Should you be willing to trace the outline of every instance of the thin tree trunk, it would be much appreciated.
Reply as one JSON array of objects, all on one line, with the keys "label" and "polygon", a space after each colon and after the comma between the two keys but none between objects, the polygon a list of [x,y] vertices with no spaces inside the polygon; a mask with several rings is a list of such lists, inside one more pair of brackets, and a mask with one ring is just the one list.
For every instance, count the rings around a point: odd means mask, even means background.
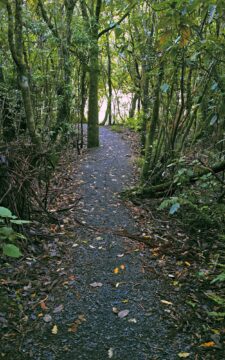
[{"label": "thin tree trunk", "polygon": [[130,107],[129,112],[129,118],[133,118],[135,116],[135,112],[138,99],[138,95],[139,94],[135,93],[132,98]]},{"label": "thin tree trunk", "polygon": [[96,36],[92,40],[92,47],[90,51],[90,59],[89,82],[89,91],[88,114],[88,147],[90,148],[99,146],[99,135],[98,112],[98,80],[99,64],[98,55],[99,51],[98,46],[98,42]]},{"label": "thin tree trunk", "polygon": [[146,140],[145,157],[145,161],[143,167],[142,174],[142,178],[144,181],[148,179],[149,173],[151,169],[152,163],[151,165],[153,149],[153,145],[155,138],[156,130],[159,118],[160,96],[160,89],[163,77],[164,70],[164,66],[163,62],[161,62],[159,70],[157,83],[155,91],[155,97],[154,95],[155,100],[154,102],[152,118],[149,130],[147,136]]},{"label": "thin tree trunk", "polygon": [[86,76],[86,69],[85,65],[82,65],[81,74],[81,99],[80,116],[81,134],[81,141],[80,146],[82,150],[83,146],[84,140],[83,131],[83,126],[85,118],[85,113],[84,115],[86,100],[86,88],[85,84]]},{"label": "thin tree trunk", "polygon": [[107,109],[108,111],[108,121],[109,125],[112,125],[112,83],[111,72],[112,74],[111,59],[110,46],[109,39],[109,35],[107,32],[107,49],[108,67],[108,103]]},{"label": "thin tree trunk", "polygon": [[91,27],[91,37],[92,45],[90,51],[90,59],[89,82],[89,91],[88,114],[88,148],[97,147],[99,146],[99,134],[98,111],[98,91],[99,69],[99,57],[98,59],[99,54],[98,35],[99,22],[99,18],[101,10],[102,0],[97,0],[97,2],[95,10],[95,14],[92,14]]}]

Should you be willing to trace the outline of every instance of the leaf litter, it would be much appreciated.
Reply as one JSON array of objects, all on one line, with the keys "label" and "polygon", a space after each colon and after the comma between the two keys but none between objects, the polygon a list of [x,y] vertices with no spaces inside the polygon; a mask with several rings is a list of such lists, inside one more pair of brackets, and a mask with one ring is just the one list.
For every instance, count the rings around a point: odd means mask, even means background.
[{"label": "leaf litter", "polygon": [[[11,315],[7,317],[4,304],[0,318],[4,326],[4,341],[8,344],[6,349],[12,348],[12,343],[19,343],[18,329],[22,329],[25,336],[30,333],[30,329],[37,330],[45,327],[49,332],[49,324],[42,319],[46,316],[45,312],[53,311],[59,307],[61,302],[59,298],[65,292],[73,295],[73,301],[79,301],[82,284],[80,278],[81,274],[74,275],[73,259],[75,254],[83,249],[88,240],[82,243],[76,236],[74,232],[75,227],[80,227],[79,223],[74,224],[75,212],[72,208],[70,214],[62,219],[61,225],[52,223],[48,226],[38,223],[30,227],[36,242],[28,247],[29,260],[23,263],[17,262],[18,267],[12,271],[13,261],[9,261],[10,266],[3,268],[3,275],[1,280],[5,293],[10,293],[11,299]],[[205,330],[201,333],[201,323],[205,325],[205,316],[200,307],[200,301],[192,300],[197,288],[195,279],[192,275],[196,268],[196,260],[184,254],[177,264],[171,260],[177,252],[170,244],[175,241],[174,236],[174,228],[162,222],[155,223],[155,233],[145,225],[149,220],[140,203],[134,213],[144,236],[140,239],[147,241],[151,239],[152,247],[156,249],[154,253],[154,265],[142,255],[146,256],[146,245],[140,242],[125,239],[126,246],[117,250],[114,256],[120,258],[120,255],[133,256],[133,269],[127,278],[124,285],[120,287],[120,276],[125,274],[125,265],[116,264],[112,274],[113,265],[107,274],[117,275],[118,282],[113,285],[115,291],[126,288],[126,283],[130,288],[138,289],[140,281],[132,282],[132,275],[135,279],[135,273],[151,274],[151,276],[165,277],[167,282],[171,277],[171,295],[173,291],[176,296],[170,295],[169,300],[165,300],[164,305],[176,305],[176,313],[171,306],[171,312],[164,315],[164,324],[171,320],[187,328],[192,338],[198,339],[193,346],[193,341],[189,344],[193,352],[178,352],[173,356],[186,357],[190,354],[205,351],[216,351],[217,342],[213,341],[207,341]],[[68,185],[63,179],[68,171],[64,168],[59,176],[61,186],[55,185],[54,195],[55,203],[52,207],[54,211],[60,208],[73,206],[76,199],[74,188],[74,176]],[[137,291],[137,303],[142,312],[142,319],[151,316],[154,312],[147,307],[148,299],[142,299]],[[76,334],[80,326],[87,320],[83,314],[68,325],[68,333]],[[197,304],[194,308],[189,305],[177,304],[176,298],[180,291],[182,300],[186,295],[188,302]],[[224,332],[212,318],[210,328],[217,327],[221,337],[220,343],[223,345]],[[138,318],[127,319],[130,326],[139,324],[139,311],[134,315]],[[125,311],[125,317],[129,315],[129,310],[119,310],[116,303],[113,312],[119,316],[121,312]],[[142,256],[142,269],[136,267],[136,260],[137,256]],[[160,296],[156,300],[163,303],[160,299],[167,298],[167,291],[165,287],[165,292],[161,291]],[[185,247],[186,235],[179,231],[177,237],[181,239]],[[68,309],[60,308],[54,315],[61,317]],[[183,290],[185,281],[190,278],[191,283],[187,292]],[[53,325],[50,331],[54,335],[58,334],[58,325]],[[104,235],[95,237],[97,241],[104,241]],[[70,165],[70,174],[74,172],[74,164]],[[73,254],[68,249],[68,243],[73,247]],[[21,312],[21,316],[18,320],[18,306]],[[125,296],[121,296],[118,301],[122,302]],[[88,222],[83,219],[82,223],[86,226]],[[197,322],[193,320],[197,313],[198,318]],[[114,357],[115,348],[110,348]],[[133,205],[128,203],[131,212]],[[15,331],[15,323],[19,324]],[[217,311],[216,305],[212,310]],[[154,311],[158,312],[157,305]],[[90,248],[93,252],[97,249]],[[64,216],[62,212],[59,218]],[[107,250],[107,244],[103,245]],[[59,331],[60,337],[63,331]],[[130,272],[131,263],[128,267]],[[70,156],[66,168],[70,161]],[[116,206],[120,206],[119,201]],[[80,261],[80,270],[82,266]],[[42,313],[39,312],[41,307]],[[120,266],[124,265],[124,269]],[[43,301],[46,297],[50,297]]]}]

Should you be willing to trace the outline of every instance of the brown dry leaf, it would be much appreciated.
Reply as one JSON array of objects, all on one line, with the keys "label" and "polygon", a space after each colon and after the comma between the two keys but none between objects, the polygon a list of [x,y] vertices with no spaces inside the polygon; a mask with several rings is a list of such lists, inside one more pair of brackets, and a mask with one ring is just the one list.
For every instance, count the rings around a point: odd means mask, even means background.
[{"label": "brown dry leaf", "polygon": [[58,329],[57,325],[54,325],[51,331],[52,333],[52,334],[56,335],[58,333]]},{"label": "brown dry leaf", "polygon": [[199,346],[202,347],[206,347],[206,348],[215,346],[217,344],[213,341],[210,341],[208,342],[203,343]]},{"label": "brown dry leaf", "polygon": [[76,276],[75,275],[71,275],[67,278],[71,281],[76,280]]},{"label": "brown dry leaf", "polygon": [[57,225],[55,224],[51,224],[50,227],[50,231],[52,232],[56,232],[57,228]]},{"label": "brown dry leaf", "polygon": [[68,328],[68,332],[71,332],[76,333],[78,329],[79,325],[81,325],[83,321],[84,323],[86,320],[85,316],[82,314],[78,316],[78,320],[77,318],[72,325]]},{"label": "brown dry leaf", "polygon": [[48,308],[45,303],[46,302],[41,301],[43,302],[40,302],[40,306],[42,310],[46,311]]},{"label": "brown dry leaf", "polygon": [[72,324],[72,325],[69,329],[68,327],[68,332],[76,333],[78,329],[79,324],[76,323]]},{"label": "brown dry leaf", "polygon": [[180,46],[183,47],[187,45],[191,36],[191,31],[189,27],[185,26],[184,25],[181,29],[181,35]]},{"label": "brown dry leaf", "polygon": [[167,33],[165,33],[160,36],[159,43],[160,48],[165,45],[168,41],[171,35],[168,31]]}]

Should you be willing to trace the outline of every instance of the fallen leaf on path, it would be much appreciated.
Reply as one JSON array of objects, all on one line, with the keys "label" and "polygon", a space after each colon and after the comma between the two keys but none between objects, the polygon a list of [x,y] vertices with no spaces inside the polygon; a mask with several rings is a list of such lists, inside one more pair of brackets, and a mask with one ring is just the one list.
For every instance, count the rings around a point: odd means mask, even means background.
[{"label": "fallen leaf on path", "polygon": [[130,323],[137,323],[137,320],[134,318],[130,319],[127,321]]},{"label": "fallen leaf on path", "polygon": [[169,301],[165,300],[160,300],[161,303],[168,305],[173,305],[173,303]]},{"label": "fallen leaf on path", "polygon": [[55,224],[51,224],[50,227],[50,231],[52,232],[56,232],[57,228],[57,225]]},{"label": "fallen leaf on path", "polygon": [[119,312],[118,315],[119,318],[123,318],[127,316],[129,314],[129,310],[123,310]]},{"label": "fallen leaf on path", "polygon": [[75,275],[71,275],[67,278],[71,281],[76,280],[76,276]]},{"label": "fallen leaf on path", "polygon": [[190,356],[190,353],[184,352],[180,352],[178,355],[179,358],[186,358]]},{"label": "fallen leaf on path", "polygon": [[144,235],[141,237],[145,240],[151,240],[151,236],[145,235]]},{"label": "fallen leaf on path", "polygon": [[81,322],[85,322],[86,320],[85,316],[82,314],[78,316],[78,320],[77,318],[72,325],[68,328],[68,332],[76,333],[78,329],[78,327],[83,323]]},{"label": "fallen leaf on path", "polygon": [[64,307],[62,304],[58,306],[53,310],[53,313],[58,313],[62,311]]},{"label": "fallen leaf on path", "polygon": [[168,277],[173,278],[174,278],[176,277],[172,274],[168,274]]},{"label": "fallen leaf on path", "polygon": [[47,314],[43,317],[43,320],[47,323],[52,321],[52,319],[51,315]]},{"label": "fallen leaf on path", "polygon": [[208,347],[206,348],[211,347],[212,347],[216,345],[214,341],[211,341],[203,343],[199,346],[202,347]]},{"label": "fallen leaf on path", "polygon": [[115,307],[112,308],[113,313],[118,314],[119,312],[119,310]]},{"label": "fallen leaf on path", "polygon": [[96,288],[97,287],[101,287],[104,285],[100,282],[94,282],[90,284],[90,286]]},{"label": "fallen leaf on path", "polygon": [[40,302],[40,306],[43,311],[44,309],[44,311],[48,309],[45,303],[44,302]]},{"label": "fallen leaf on path", "polygon": [[76,333],[78,329],[79,324],[75,323],[74,324],[73,323],[69,329],[68,327],[68,332]]},{"label": "fallen leaf on path", "polygon": [[108,356],[110,360],[113,356],[113,348],[110,348],[108,351]]},{"label": "fallen leaf on path", "polygon": [[58,329],[57,325],[54,325],[51,331],[52,333],[52,334],[56,335],[58,333]]},{"label": "fallen leaf on path", "polygon": [[87,321],[86,320],[85,316],[82,314],[81,313],[78,317],[79,320],[83,322]]}]

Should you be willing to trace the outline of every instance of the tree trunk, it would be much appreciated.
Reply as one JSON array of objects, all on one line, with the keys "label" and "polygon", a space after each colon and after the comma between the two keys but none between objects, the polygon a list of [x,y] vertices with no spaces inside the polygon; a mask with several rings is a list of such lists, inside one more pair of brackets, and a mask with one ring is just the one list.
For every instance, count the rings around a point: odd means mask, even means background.
[{"label": "tree trunk", "polygon": [[153,149],[153,145],[155,138],[156,130],[159,118],[160,98],[160,89],[163,77],[164,64],[162,62],[159,69],[158,78],[155,91],[153,111],[152,118],[149,130],[147,136],[146,140],[145,155],[145,159],[142,172],[142,177],[143,181],[147,180],[149,176],[149,173],[151,169],[151,164]]},{"label": "tree trunk", "polygon": [[109,35],[107,32],[107,49],[108,67],[108,103],[107,107],[108,113],[108,121],[109,125],[112,125],[112,83],[111,72],[112,74],[111,61],[110,45],[109,40]]},{"label": "tree trunk", "polygon": [[88,148],[97,147],[99,146],[99,134],[98,111],[98,91],[99,69],[99,57],[98,59],[99,54],[98,35],[99,22],[99,18],[101,10],[102,0],[97,0],[97,2],[95,10],[95,14],[92,14],[91,27],[91,41],[92,43],[90,51],[90,59],[89,82],[89,91],[88,114]]},{"label": "tree trunk", "polygon": [[135,93],[132,98],[130,107],[129,112],[129,118],[133,118],[135,116],[135,112],[138,99],[138,95],[139,94]]},{"label": "tree trunk", "polygon": [[86,88],[85,84],[86,76],[86,66],[84,65],[82,66],[81,81],[81,101],[80,116],[81,134],[81,141],[80,145],[81,149],[83,148],[84,140],[83,131],[83,127],[85,119],[85,113],[86,95]]},{"label": "tree trunk", "polygon": [[99,135],[98,112],[98,78],[99,66],[98,53],[99,51],[97,38],[95,37],[92,42],[93,42],[92,47],[90,51],[90,59],[89,82],[89,91],[88,114],[88,148],[97,147],[99,146]]},{"label": "tree trunk", "polygon": [[[31,98],[31,94],[26,66],[24,59],[23,33],[22,10],[22,0],[15,0],[15,35],[13,32],[14,27],[13,20],[13,14],[11,6],[8,0],[7,2],[8,20],[8,38],[10,50],[14,61],[16,65],[19,81],[24,107],[26,118],[27,125],[32,143],[39,147],[41,146],[41,141],[40,136],[36,133],[32,102]],[[15,36],[15,41],[13,40]]]}]

